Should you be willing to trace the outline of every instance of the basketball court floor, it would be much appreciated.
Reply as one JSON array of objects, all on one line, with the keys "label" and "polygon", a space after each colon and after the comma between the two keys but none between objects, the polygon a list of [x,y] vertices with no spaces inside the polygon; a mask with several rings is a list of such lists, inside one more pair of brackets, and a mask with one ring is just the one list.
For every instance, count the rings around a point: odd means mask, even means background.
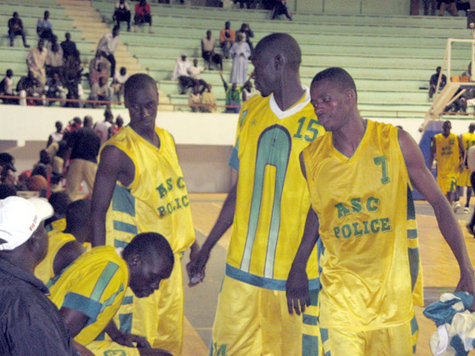
[{"label": "basketball court floor", "polygon": [[[183,352],[183,356],[203,356],[208,354],[208,350],[218,293],[224,272],[226,252],[230,236],[230,229],[214,248],[207,266],[205,279],[203,283],[192,288],[185,287],[185,310],[186,322]],[[416,201],[416,209],[424,280],[425,306],[437,301],[441,293],[454,290],[459,278],[458,266],[448,246],[439,231],[433,211],[427,202]],[[191,204],[197,240],[201,244],[211,229],[218,215],[225,198],[226,194],[191,194]],[[417,346],[417,356],[431,356],[429,340],[436,328],[433,322],[422,315],[423,307],[416,307],[416,314],[419,326],[419,338]],[[471,261],[475,263],[475,239],[470,236],[466,230],[465,226],[472,214],[463,214],[463,207],[456,215],[464,235]],[[184,267],[188,260],[188,255],[185,255],[182,262]],[[470,355],[475,355],[475,351],[471,351]]]}]

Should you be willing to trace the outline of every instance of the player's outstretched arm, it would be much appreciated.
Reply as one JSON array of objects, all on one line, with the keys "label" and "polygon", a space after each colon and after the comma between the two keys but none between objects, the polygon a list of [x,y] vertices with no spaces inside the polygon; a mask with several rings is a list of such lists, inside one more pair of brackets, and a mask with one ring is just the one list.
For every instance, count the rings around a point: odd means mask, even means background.
[{"label": "player's outstretched arm", "polygon": [[105,238],[106,230],[105,225],[106,215],[113,193],[116,182],[118,180],[125,185],[130,184],[133,178],[134,170],[133,162],[127,155],[117,148],[112,146],[106,146],[102,151],[93,189],[91,213],[92,219],[92,246],[95,247],[105,244]]},{"label": "player's outstretched arm", "polygon": [[210,233],[197,254],[190,255],[190,261],[187,265],[187,270],[190,281],[190,286],[194,286],[202,281],[205,275],[205,267],[212,249],[219,240],[232,224],[234,217],[236,201],[237,183],[231,189],[224,203],[217,220]]},{"label": "player's outstretched arm", "polygon": [[462,232],[448,201],[443,194],[429,170],[425,165],[422,153],[416,143],[408,133],[399,129],[399,142],[404,156],[410,179],[413,185],[433,207],[438,224],[440,230],[455,256],[459,265],[461,276],[456,290],[462,290],[471,293],[473,296],[475,292],[475,281],[473,268],[467,252]]},{"label": "player's outstretched arm", "polygon": [[306,270],[307,263],[311,253],[319,237],[318,233],[319,225],[318,218],[314,211],[310,208],[308,212],[303,236],[298,250],[291,267],[286,284],[286,292],[288,308],[289,313],[292,315],[294,310],[298,316],[305,311],[305,307],[310,305],[310,301],[308,281]]}]

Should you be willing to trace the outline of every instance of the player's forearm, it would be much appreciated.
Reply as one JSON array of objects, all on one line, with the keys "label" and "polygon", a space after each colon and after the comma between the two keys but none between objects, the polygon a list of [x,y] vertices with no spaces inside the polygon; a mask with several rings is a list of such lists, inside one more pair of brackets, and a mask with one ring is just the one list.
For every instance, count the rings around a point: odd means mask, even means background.
[{"label": "player's forearm", "polygon": [[205,250],[210,251],[219,240],[229,228],[232,225],[234,217],[236,200],[236,190],[237,188],[236,185],[231,189],[224,203],[218,218],[206,240],[203,244],[202,249]]},{"label": "player's forearm", "polygon": [[473,268],[468,255],[463,235],[449,204],[446,198],[442,196],[442,197],[432,204],[438,224],[440,230],[445,239],[452,251],[459,265],[461,273],[473,273]]},{"label": "player's forearm", "polygon": [[302,267],[306,268],[307,263],[313,249],[319,237],[318,232],[318,219],[316,215],[312,209],[310,209],[307,215],[306,223],[304,231],[300,245],[292,264],[292,268]]},{"label": "player's forearm", "polygon": [[99,209],[94,209],[94,206],[91,211],[92,219],[92,236],[91,243],[93,247],[105,245],[105,241],[106,231],[105,223],[107,210]]}]

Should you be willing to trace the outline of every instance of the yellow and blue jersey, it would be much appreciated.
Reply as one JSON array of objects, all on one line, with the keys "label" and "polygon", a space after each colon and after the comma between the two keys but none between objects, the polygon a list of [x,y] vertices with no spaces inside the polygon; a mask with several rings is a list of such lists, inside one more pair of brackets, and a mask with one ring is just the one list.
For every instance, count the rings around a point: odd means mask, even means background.
[{"label": "yellow and blue jersey", "polygon": [[34,272],[36,277],[42,281],[46,286],[50,280],[55,277],[54,268],[54,262],[58,252],[63,247],[68,243],[72,241],[75,241],[75,237],[71,234],[53,230],[48,233],[48,248],[46,256],[35,268]]},{"label": "yellow and blue jersey", "polygon": [[[286,111],[281,111],[273,96],[266,97],[256,96],[243,104],[239,119],[235,146],[229,164],[239,172],[236,203],[232,235],[227,256],[226,274],[231,277],[259,287],[277,290],[284,290],[289,271],[302,237],[308,212],[310,208],[310,200],[304,177],[300,169],[299,155],[308,144],[324,133],[324,129],[318,121],[310,101],[309,89],[298,102]],[[315,248],[311,255],[308,266],[308,273],[311,289],[318,289],[317,253]]]},{"label": "yellow and blue jersey", "polygon": [[335,328],[351,331],[364,331],[400,325],[411,320],[414,315],[413,304],[422,304],[422,285],[421,264],[419,256],[417,230],[409,176],[398,138],[398,129],[390,125],[368,121],[364,136],[352,157],[346,157],[333,146],[331,132],[313,142],[304,152],[304,159],[312,205],[319,218],[319,234],[325,248],[320,261],[323,270],[320,276],[322,287],[319,297],[320,305],[320,326],[324,328]]},{"label": "yellow and blue jersey", "polygon": [[119,256],[114,248],[109,246],[99,246],[82,255],[66,269],[50,288],[50,300],[60,309],[64,307],[81,312],[89,318],[87,324],[74,339],[82,345],[86,345],[94,340],[106,327],[118,310],[121,304],[128,286],[129,274],[126,262]]},{"label": "yellow and blue jersey", "polygon": [[155,130],[160,140],[160,148],[156,147],[135,132],[131,127],[127,126],[120,131],[104,144],[104,146],[115,146],[127,155],[134,162],[135,175],[131,184],[125,187],[118,183],[116,184],[106,220],[106,245],[124,248],[136,234],[144,232],[156,232],[162,234],[168,241],[173,251],[178,254],[191,246],[195,239],[189,198],[182,171],[179,165],[174,142],[172,136],[166,130],[156,127]]},{"label": "yellow and blue jersey", "polygon": [[459,171],[460,159],[459,143],[457,135],[453,133],[450,133],[447,138],[441,133],[434,136],[436,147],[436,151],[437,171],[438,175],[442,175],[454,173],[454,174],[458,175]]}]

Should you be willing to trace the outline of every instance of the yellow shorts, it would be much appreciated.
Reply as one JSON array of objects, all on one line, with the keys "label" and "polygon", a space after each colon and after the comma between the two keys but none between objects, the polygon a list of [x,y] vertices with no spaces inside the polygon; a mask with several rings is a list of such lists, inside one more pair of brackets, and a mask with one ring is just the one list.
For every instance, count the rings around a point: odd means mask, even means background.
[{"label": "yellow shorts", "polygon": [[449,192],[454,192],[456,191],[457,181],[459,175],[455,173],[443,173],[439,174],[438,172],[437,178],[437,182],[443,193],[446,194]]},{"label": "yellow shorts", "polygon": [[139,348],[133,348],[121,345],[111,341],[94,341],[89,343],[86,347],[97,356],[140,356]]},{"label": "yellow shorts", "polygon": [[407,356],[416,354],[416,346],[418,334],[418,328],[415,315],[412,320],[402,325],[387,328],[368,331],[356,332],[352,332],[336,329],[321,329],[323,344],[325,355],[329,354],[332,356],[345,356],[349,355],[356,356]]},{"label": "yellow shorts", "polygon": [[234,356],[267,355],[277,356],[284,355],[307,355],[318,356],[322,355],[320,332],[317,324],[318,316],[318,291],[311,291],[312,305],[306,309],[303,316],[289,315],[285,292],[260,288],[225,276],[219,296],[210,349],[210,356],[221,356],[230,355]]},{"label": "yellow shorts", "polygon": [[465,167],[459,176],[459,177],[457,180],[457,184],[458,186],[467,187],[471,187],[471,181],[470,179],[471,173],[470,169],[466,168]]},{"label": "yellow shorts", "polygon": [[152,347],[164,349],[175,355],[180,355],[183,339],[184,299],[183,277],[182,273],[181,258],[181,254],[175,254],[175,263],[170,278],[162,281],[158,290],[150,296],[146,298],[136,298],[129,288],[120,308],[114,319],[116,323],[122,331],[140,335],[146,337]]}]

